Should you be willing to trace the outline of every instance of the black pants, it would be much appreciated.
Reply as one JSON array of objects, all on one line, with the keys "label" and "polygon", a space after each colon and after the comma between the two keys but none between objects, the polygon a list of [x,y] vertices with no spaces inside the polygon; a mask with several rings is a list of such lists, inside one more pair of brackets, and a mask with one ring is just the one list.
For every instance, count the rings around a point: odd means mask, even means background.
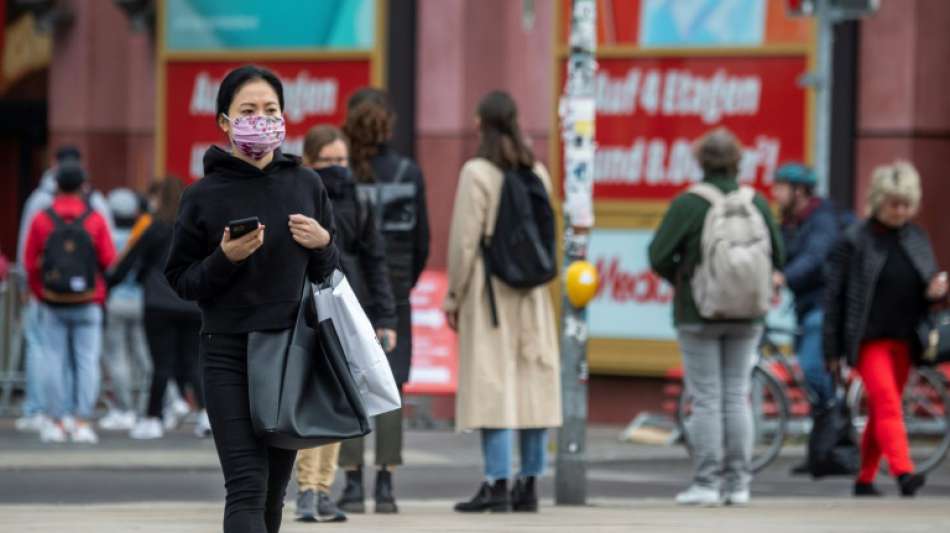
[{"label": "black pants", "polygon": [[297,451],[270,447],[258,440],[252,428],[248,395],[247,356],[247,335],[214,335],[202,334],[201,339],[201,363],[207,407],[215,443],[224,475],[227,495],[224,517],[224,533],[275,533],[279,531],[286,488],[291,476]]},{"label": "black pants", "polygon": [[198,357],[199,335],[201,324],[200,318],[181,314],[145,311],[145,330],[153,365],[153,371],[147,410],[147,417],[161,418],[163,403],[168,380],[175,378],[182,395],[186,394],[187,387],[191,385],[198,408],[204,408],[204,400],[198,368]]}]

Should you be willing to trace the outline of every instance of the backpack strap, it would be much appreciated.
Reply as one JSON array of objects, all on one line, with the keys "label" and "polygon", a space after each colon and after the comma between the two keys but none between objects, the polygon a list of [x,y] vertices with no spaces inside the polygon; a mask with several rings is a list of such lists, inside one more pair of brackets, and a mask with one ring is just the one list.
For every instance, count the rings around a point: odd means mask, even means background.
[{"label": "backpack strap", "polygon": [[407,174],[410,162],[407,157],[401,157],[395,173],[393,179],[393,183],[401,183]]},{"label": "backpack strap", "polygon": [[688,189],[688,192],[698,196],[702,198],[714,206],[724,201],[726,196],[718,187],[708,183],[702,182],[694,185]]},{"label": "backpack strap", "polygon": [[66,225],[65,220],[56,213],[52,206],[44,211],[51,220],[56,228],[59,228]]}]

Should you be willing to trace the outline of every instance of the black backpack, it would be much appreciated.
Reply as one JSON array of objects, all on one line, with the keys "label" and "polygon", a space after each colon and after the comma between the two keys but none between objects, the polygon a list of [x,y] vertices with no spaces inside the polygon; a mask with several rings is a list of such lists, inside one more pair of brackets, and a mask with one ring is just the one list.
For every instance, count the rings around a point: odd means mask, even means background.
[{"label": "black backpack", "polygon": [[547,192],[541,179],[530,168],[519,168],[505,171],[499,206],[492,236],[482,238],[481,245],[493,322],[497,328],[498,322],[494,293],[491,282],[491,275],[495,276],[513,288],[533,288],[547,283],[557,275],[555,237],[555,218]]},{"label": "black backpack", "polygon": [[87,206],[86,211],[72,222],[66,222],[51,207],[45,211],[54,223],[54,228],[44,246],[41,268],[44,300],[54,303],[65,304],[75,304],[88,303],[94,300],[98,265],[96,250],[92,239],[84,227],[84,223],[93,211]]}]

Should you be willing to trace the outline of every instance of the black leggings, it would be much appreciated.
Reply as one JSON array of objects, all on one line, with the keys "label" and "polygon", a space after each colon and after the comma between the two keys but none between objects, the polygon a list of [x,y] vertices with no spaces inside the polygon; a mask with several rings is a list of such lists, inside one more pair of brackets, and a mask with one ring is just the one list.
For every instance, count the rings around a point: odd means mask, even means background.
[{"label": "black leggings", "polygon": [[153,371],[146,416],[156,418],[161,418],[166,388],[169,380],[174,377],[183,397],[186,393],[186,387],[191,385],[198,408],[204,408],[204,401],[198,368],[198,355],[199,335],[201,324],[200,318],[179,314],[145,311],[145,330],[153,365]]},{"label": "black leggings", "polygon": [[227,495],[224,517],[224,533],[275,533],[279,531],[286,488],[291,476],[297,451],[269,447],[257,439],[251,424],[248,394],[247,363],[247,335],[216,335],[201,334],[201,363],[207,409],[217,450],[224,475]]}]

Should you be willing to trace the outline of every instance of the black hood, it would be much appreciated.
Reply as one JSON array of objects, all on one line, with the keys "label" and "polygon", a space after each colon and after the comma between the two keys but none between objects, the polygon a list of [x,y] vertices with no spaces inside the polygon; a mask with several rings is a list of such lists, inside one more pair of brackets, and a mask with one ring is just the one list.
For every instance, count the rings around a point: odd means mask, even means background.
[{"label": "black hood", "polygon": [[206,151],[203,161],[205,175],[216,173],[226,178],[242,179],[247,178],[255,178],[265,175],[269,175],[284,169],[296,167],[302,165],[299,157],[284,153],[279,149],[275,150],[273,159],[264,169],[260,169],[232,155],[227,151],[215,144]]}]

